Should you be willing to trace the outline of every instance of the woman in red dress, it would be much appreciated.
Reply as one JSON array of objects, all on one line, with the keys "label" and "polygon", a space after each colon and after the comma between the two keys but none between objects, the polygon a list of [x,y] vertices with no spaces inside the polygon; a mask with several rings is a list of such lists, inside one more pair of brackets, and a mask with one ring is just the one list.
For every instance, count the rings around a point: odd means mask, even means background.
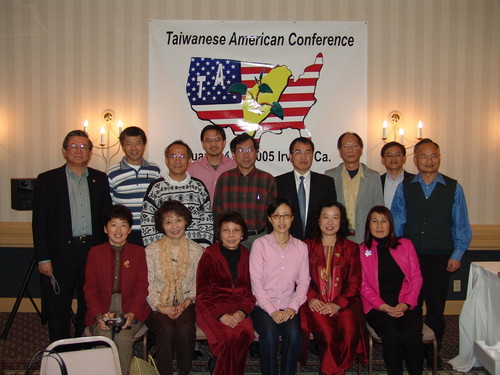
[{"label": "woman in red dress", "polygon": [[325,201],[319,207],[312,228],[313,238],[305,240],[308,246],[311,282],[307,296],[307,301],[303,306],[304,317],[302,323],[307,339],[311,331],[318,345],[320,360],[320,374],[325,375],[344,374],[354,361],[357,353],[365,355],[365,347],[363,336],[365,325],[360,297],[361,277],[361,268],[359,256],[359,248],[357,244],[347,239],[349,227],[345,209],[341,204],[334,201]]},{"label": "woman in red dress", "polygon": [[249,346],[255,339],[252,321],[249,316],[255,306],[255,298],[252,293],[251,288],[249,270],[249,250],[239,243],[247,238],[247,227],[243,218],[239,213],[233,212],[219,216],[216,224],[215,235],[217,242],[206,249],[199,262],[197,273],[197,296],[195,306],[197,323],[206,335],[212,353],[216,358],[215,366],[213,373],[217,375],[243,375]]}]

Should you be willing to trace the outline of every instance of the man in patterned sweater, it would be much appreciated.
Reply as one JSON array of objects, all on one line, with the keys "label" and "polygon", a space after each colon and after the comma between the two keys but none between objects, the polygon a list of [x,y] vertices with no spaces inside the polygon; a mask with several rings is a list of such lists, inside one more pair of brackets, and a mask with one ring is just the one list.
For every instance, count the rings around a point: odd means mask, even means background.
[{"label": "man in patterned sweater", "polygon": [[111,195],[114,204],[122,204],[131,210],[133,217],[133,222],[132,231],[128,237],[129,242],[143,247],[140,221],[140,217],[144,195],[150,183],[160,178],[160,169],[156,164],[146,161],[143,157],[146,148],[147,138],[145,133],[141,128],[134,126],[130,126],[122,131],[119,138],[121,146],[125,154],[122,160],[108,169],[107,174],[109,182]]},{"label": "man in patterned sweater", "polygon": [[141,228],[143,241],[145,246],[159,239],[164,235],[155,230],[154,213],[165,200],[177,200],[190,209],[193,219],[191,224],[185,231],[186,237],[204,246],[210,245],[213,240],[213,222],[209,194],[203,182],[187,174],[187,169],[192,159],[192,149],[180,139],[170,144],[165,150],[166,165],[169,171],[167,176],[162,177],[151,183],[146,192],[143,203],[141,217]]}]

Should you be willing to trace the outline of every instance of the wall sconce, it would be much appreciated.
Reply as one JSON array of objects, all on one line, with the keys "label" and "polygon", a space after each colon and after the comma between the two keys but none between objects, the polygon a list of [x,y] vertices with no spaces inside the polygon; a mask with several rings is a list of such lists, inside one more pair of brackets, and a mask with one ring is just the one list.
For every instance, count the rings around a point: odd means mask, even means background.
[{"label": "wall sconce", "polygon": [[[108,167],[112,158],[118,154],[120,150],[120,146],[119,137],[123,128],[123,124],[121,120],[117,121],[116,128],[114,125],[115,115],[114,111],[110,109],[105,109],[102,113],[101,117],[104,122],[100,129],[99,136],[94,138],[89,134],[89,136],[94,144],[94,148],[101,151],[93,154],[103,159]],[[88,128],[90,124],[86,118],[83,123],[83,130],[89,133]],[[110,155],[110,150],[116,147],[116,152]]]},{"label": "wall sconce", "polygon": [[[382,137],[381,137],[384,142],[392,135],[394,141],[396,141],[399,134],[399,143],[405,145],[405,139],[409,141],[414,142],[412,140],[405,137],[405,130],[400,124],[402,117],[401,113],[398,111],[393,111],[389,113],[388,119],[384,120],[382,126]],[[423,125],[422,121],[419,121],[417,127],[417,140],[422,140]]]}]

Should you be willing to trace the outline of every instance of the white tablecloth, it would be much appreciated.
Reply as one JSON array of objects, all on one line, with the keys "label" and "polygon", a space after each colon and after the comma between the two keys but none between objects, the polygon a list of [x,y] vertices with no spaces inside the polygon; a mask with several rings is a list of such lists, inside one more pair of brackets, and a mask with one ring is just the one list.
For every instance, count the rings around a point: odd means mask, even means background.
[{"label": "white tablecloth", "polygon": [[480,365],[474,356],[473,352],[474,340],[484,340],[488,346],[495,345],[500,339],[500,278],[497,276],[500,271],[500,262],[472,262],[470,269],[467,296],[461,311],[459,321],[459,327],[460,347],[458,356],[449,361],[455,370],[463,372],[467,372],[473,367]]}]

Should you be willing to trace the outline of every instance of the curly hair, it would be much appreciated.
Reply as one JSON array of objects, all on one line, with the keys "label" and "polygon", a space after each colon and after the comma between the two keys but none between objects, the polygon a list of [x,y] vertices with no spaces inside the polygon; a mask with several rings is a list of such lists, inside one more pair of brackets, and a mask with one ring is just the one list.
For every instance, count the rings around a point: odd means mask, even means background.
[{"label": "curly hair", "polygon": [[181,217],[186,221],[186,228],[188,228],[192,221],[192,215],[190,210],[180,202],[176,200],[168,200],[163,202],[157,210],[154,215],[155,228],[159,232],[165,234],[165,232],[162,225],[163,223],[164,216],[168,213],[172,212]]}]

